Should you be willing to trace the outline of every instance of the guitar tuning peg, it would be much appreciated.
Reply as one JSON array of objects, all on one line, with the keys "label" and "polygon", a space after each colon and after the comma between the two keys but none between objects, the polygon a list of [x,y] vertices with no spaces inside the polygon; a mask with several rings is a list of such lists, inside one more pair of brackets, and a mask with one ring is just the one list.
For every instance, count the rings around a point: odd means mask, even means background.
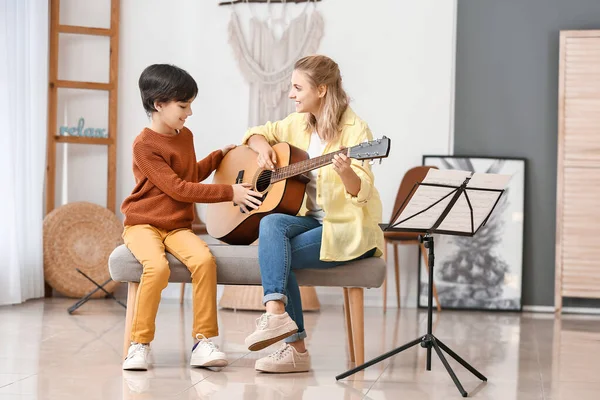
[{"label": "guitar tuning peg", "polygon": [[365,160],[362,160],[362,166],[364,166]]},{"label": "guitar tuning peg", "polygon": [[383,160],[381,157],[379,160],[379,165],[381,165]]}]

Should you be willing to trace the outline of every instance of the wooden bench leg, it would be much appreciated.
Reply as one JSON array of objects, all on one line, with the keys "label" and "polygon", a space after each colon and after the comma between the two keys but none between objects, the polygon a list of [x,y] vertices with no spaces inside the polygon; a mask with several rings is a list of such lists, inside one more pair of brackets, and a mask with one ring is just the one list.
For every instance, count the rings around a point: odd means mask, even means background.
[{"label": "wooden bench leg", "polygon": [[130,345],[131,339],[131,335],[132,325],[135,309],[135,305],[136,299],[139,283],[135,282],[129,282],[128,285],[127,304],[126,317],[124,339],[123,356],[123,360],[126,356]]},{"label": "wooden bench leg", "polygon": [[354,342],[353,339],[352,325],[350,309],[350,304],[349,297],[348,288],[343,288],[344,300],[344,310],[346,326],[347,336],[347,341],[350,359],[351,362],[355,362]]},{"label": "wooden bench leg", "polygon": [[364,288],[348,288],[352,330],[354,346],[355,362],[357,366],[364,363]]}]

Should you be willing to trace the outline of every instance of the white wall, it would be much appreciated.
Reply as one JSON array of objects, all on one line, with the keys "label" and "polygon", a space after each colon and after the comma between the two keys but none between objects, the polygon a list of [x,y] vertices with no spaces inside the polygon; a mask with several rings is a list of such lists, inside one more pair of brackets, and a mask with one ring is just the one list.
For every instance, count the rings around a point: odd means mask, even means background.
[{"label": "white wall", "polygon": [[[412,166],[420,165],[422,154],[448,154],[451,137],[455,0],[324,0],[316,6],[325,18],[325,33],[318,53],[327,54],[339,63],[347,92],[352,98],[352,107],[370,126],[376,138],[385,135],[392,139],[392,149],[389,158],[381,165],[375,165],[376,184],[381,193],[384,207],[384,221],[390,217],[397,189],[404,172]],[[142,70],[151,63],[172,63],[185,69],[197,80],[200,91],[193,105],[194,116],[189,119],[188,127],[195,133],[195,144],[198,158],[228,143],[238,143],[247,128],[248,86],[241,75],[228,43],[227,27],[230,17],[230,7],[218,7],[217,1],[179,0],[121,0],[119,79],[118,167],[117,198],[118,205],[129,193],[135,184],[131,170],[131,143],[147,122],[140,102],[137,81]],[[69,200],[89,200],[105,205],[104,188],[105,155],[80,152],[69,156]],[[401,263],[412,273],[403,277],[403,294],[408,296],[404,304],[416,304],[416,250],[406,249],[400,252]],[[320,301],[339,303],[340,292],[319,289]],[[101,171],[94,180],[79,178],[74,182],[74,173],[86,171]],[[380,291],[367,291],[366,303],[381,303]],[[304,9],[304,4],[289,4],[287,10],[292,17]],[[250,17],[247,5],[237,5],[242,22]],[[268,6],[254,4],[253,8],[258,15],[265,16]],[[389,289],[390,305],[395,305],[394,288]],[[96,7],[96,16],[106,14],[107,10]],[[271,7],[278,16],[281,12],[281,5]]]}]

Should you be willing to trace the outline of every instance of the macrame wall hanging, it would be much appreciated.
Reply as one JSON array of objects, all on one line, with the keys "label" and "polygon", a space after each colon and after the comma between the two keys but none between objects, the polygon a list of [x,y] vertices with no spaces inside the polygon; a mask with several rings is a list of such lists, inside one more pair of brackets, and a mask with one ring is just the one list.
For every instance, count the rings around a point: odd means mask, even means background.
[{"label": "macrame wall hanging", "polygon": [[[236,11],[237,6],[233,6],[229,26],[229,41],[242,73],[250,87],[248,126],[261,125],[268,121],[274,121],[282,119],[295,110],[293,102],[288,99],[291,76],[295,62],[302,57],[316,53],[323,35],[324,22],[322,17],[316,9],[316,2],[313,2],[312,11],[308,11],[312,1],[307,1],[301,13],[296,17],[288,21],[286,14],[287,3],[283,0],[283,10],[280,18],[275,18],[268,1],[268,17],[264,19],[259,18],[249,4],[241,5],[250,8],[252,17],[249,22],[249,36],[247,40],[242,30],[239,17]],[[278,24],[283,31],[278,39],[275,30]]]}]

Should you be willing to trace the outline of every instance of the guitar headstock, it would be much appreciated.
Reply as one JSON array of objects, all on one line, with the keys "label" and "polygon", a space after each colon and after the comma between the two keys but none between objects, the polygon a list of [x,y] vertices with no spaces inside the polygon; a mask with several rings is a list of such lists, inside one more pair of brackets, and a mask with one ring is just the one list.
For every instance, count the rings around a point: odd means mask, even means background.
[{"label": "guitar headstock", "polygon": [[368,142],[364,142],[358,145],[352,147],[348,149],[348,157],[353,158],[359,160],[378,159],[385,158],[388,156],[390,150],[391,140],[385,136],[381,137],[383,138],[373,140]]}]

